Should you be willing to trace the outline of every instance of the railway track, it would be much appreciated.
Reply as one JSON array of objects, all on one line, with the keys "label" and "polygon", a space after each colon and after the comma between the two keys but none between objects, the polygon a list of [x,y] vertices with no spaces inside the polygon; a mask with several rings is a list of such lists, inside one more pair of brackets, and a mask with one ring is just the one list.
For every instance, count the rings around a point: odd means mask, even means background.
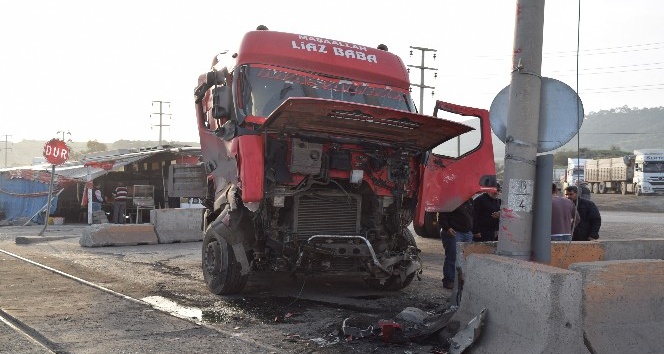
[{"label": "railway track", "polygon": [[173,353],[217,351],[243,353],[278,352],[278,349],[208,326],[197,319],[161,311],[147,302],[129,296],[5,250],[0,248],[0,277],[2,285],[0,289],[0,352],[33,353],[147,352]]}]

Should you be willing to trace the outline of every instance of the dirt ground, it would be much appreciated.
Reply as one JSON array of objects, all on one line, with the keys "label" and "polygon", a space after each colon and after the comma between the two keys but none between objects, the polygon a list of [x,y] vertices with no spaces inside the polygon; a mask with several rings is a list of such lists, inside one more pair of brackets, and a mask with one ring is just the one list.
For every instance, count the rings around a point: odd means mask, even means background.
[{"label": "dirt ground", "polygon": [[600,211],[613,211],[636,212],[664,213],[664,196],[642,196],[615,194],[591,194],[591,199],[597,206]]},{"label": "dirt ground", "polygon": [[[302,275],[295,277],[254,275],[242,294],[231,296],[217,296],[209,293],[203,281],[200,266],[200,242],[121,247],[84,248],[79,245],[77,236],[85,226],[72,227],[64,226],[50,228],[45,235],[54,237],[54,241],[17,246],[13,241],[16,235],[36,235],[42,227],[0,227],[0,247],[28,258],[37,259],[42,263],[139,299],[155,296],[162,296],[181,305],[201,310],[203,321],[231,335],[266,343],[280,352],[301,353],[432,353],[439,347],[434,343],[404,344],[387,344],[374,337],[346,341],[340,331],[344,319],[359,329],[365,329],[383,319],[390,320],[407,307],[416,307],[438,317],[449,305],[450,291],[443,288],[441,282],[443,248],[439,240],[416,237],[425,268],[420,279],[402,291],[380,292],[371,290],[361,281],[346,278]],[[591,198],[603,214],[628,212],[664,213],[664,196],[600,195],[593,194]],[[602,239],[616,239],[629,235],[635,237],[661,237],[663,222],[644,225],[622,221],[616,222],[607,217],[600,233]],[[77,301],[77,292],[63,297],[70,301]],[[168,347],[154,347],[159,352],[171,352]],[[55,241],[56,235],[71,237]],[[216,350],[212,344],[209,351]]]}]

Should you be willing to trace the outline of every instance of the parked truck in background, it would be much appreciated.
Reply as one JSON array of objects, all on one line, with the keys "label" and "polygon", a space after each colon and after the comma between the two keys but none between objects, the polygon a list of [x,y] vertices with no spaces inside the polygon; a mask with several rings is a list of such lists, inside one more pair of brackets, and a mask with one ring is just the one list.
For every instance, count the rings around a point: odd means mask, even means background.
[{"label": "parked truck in background", "polygon": [[593,193],[619,192],[623,194],[632,193],[639,195],[645,194],[664,193],[664,150],[650,149],[644,149],[640,150],[634,150],[634,154],[621,157],[587,160],[585,178]]},{"label": "parked truck in background", "polygon": [[[382,46],[376,49],[343,41],[260,29],[245,34],[238,50],[216,56],[210,71],[200,76],[195,91],[195,104],[203,164],[207,178],[202,255],[203,275],[209,290],[216,294],[232,294],[242,290],[251,272],[329,273],[364,279],[369,286],[388,290],[401,289],[410,283],[422,268],[415,239],[407,228],[412,221],[417,231],[425,229],[425,219],[438,211],[451,211],[472,195],[495,187],[495,169],[490,136],[473,150],[461,156],[451,157],[434,153],[436,147],[473,129],[463,124],[417,113],[409,92],[409,75],[401,59]],[[479,117],[488,128],[488,112],[438,101],[435,112]]]},{"label": "parked truck in background", "polygon": [[585,179],[585,171],[586,163],[589,159],[573,158],[568,158],[568,164],[565,173],[562,177],[562,187],[563,189],[569,186],[578,186],[584,183]]}]

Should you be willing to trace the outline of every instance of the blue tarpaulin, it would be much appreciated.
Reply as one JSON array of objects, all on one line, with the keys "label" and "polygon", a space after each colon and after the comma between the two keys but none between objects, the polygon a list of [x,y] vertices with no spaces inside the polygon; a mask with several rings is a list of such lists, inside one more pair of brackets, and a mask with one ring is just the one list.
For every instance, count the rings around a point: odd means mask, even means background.
[{"label": "blue tarpaulin", "polygon": [[[49,185],[40,181],[17,178],[9,178],[9,176],[4,174],[0,174],[0,209],[4,214],[4,218],[10,221],[14,221],[22,217],[30,218],[41,210],[48,203],[48,195]],[[53,191],[49,215],[55,213],[57,208],[57,190]],[[44,217],[42,212],[33,218],[33,221],[42,224],[44,223]]]}]

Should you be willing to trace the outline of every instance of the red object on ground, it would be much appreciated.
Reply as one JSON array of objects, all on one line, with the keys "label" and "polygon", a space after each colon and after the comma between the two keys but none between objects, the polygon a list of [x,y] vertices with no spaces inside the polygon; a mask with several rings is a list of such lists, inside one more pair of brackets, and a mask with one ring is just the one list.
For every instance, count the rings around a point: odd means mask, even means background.
[{"label": "red object on ground", "polygon": [[379,321],[378,324],[381,330],[381,339],[386,342],[390,342],[391,338],[394,333],[395,328],[396,329],[400,330],[402,326],[398,323],[393,321]]}]

